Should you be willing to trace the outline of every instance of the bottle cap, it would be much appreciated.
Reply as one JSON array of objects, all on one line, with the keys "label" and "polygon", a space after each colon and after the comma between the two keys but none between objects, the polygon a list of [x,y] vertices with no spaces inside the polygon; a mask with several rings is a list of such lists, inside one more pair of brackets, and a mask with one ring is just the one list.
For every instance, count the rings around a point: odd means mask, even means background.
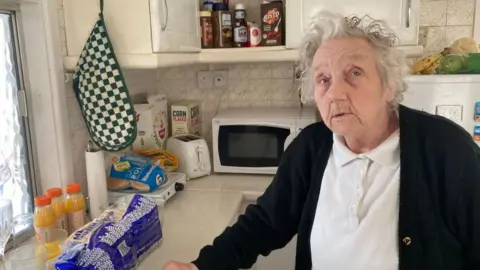
[{"label": "bottle cap", "polygon": [[215,3],[213,6],[213,10],[216,11],[220,11],[220,10],[224,11],[228,11],[229,9],[229,8],[228,4],[220,3]]},{"label": "bottle cap", "polygon": [[77,183],[73,183],[75,184],[71,184],[67,185],[66,190],[68,194],[77,193],[81,191],[81,185]]},{"label": "bottle cap", "polygon": [[35,198],[34,202],[35,206],[46,206],[51,204],[51,200],[50,197],[42,195],[35,197]]},{"label": "bottle cap", "polygon": [[51,188],[46,191],[46,195],[51,198],[59,197],[62,196],[63,193],[61,188]]},{"label": "bottle cap", "polygon": [[209,11],[200,11],[200,17],[211,17],[212,15],[213,14]]},{"label": "bottle cap", "polygon": [[235,5],[235,10],[245,10],[246,8],[245,4],[241,3],[239,3]]}]

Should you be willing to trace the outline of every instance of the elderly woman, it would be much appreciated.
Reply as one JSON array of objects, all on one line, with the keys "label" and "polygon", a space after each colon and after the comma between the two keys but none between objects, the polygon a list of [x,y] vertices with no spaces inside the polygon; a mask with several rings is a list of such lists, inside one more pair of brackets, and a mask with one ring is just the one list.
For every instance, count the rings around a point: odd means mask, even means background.
[{"label": "elderly woman", "polygon": [[282,248],[297,234],[296,270],[375,270],[480,269],[480,150],[465,131],[447,119],[410,109],[399,104],[406,89],[404,78],[407,73],[404,59],[392,45],[392,35],[387,32],[382,22],[354,17],[344,18],[338,15],[322,12],[317,17],[303,43],[301,61],[304,72],[304,85],[302,94],[306,97],[313,96],[323,121],[312,125],[302,131],[286,151],[273,181],[256,205],[251,205],[232,227],[227,228],[212,244],[202,249],[197,260],[190,264],[170,262],[164,270],[187,270],[242,269],[251,267],[260,254],[266,256],[273,250]]}]

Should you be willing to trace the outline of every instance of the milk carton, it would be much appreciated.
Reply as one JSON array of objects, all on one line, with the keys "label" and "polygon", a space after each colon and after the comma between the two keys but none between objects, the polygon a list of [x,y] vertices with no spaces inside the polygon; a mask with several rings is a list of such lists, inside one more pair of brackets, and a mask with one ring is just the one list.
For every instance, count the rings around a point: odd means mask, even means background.
[{"label": "milk carton", "polygon": [[172,136],[175,136],[187,134],[191,134],[201,136],[201,116],[200,103],[197,101],[185,101],[178,103],[171,106],[172,133]]},{"label": "milk carton", "polygon": [[138,150],[155,149],[165,149],[166,145],[168,126],[168,111],[167,100],[165,94],[156,94],[158,95],[150,96],[147,100],[149,104],[135,104],[134,107],[136,112],[137,122],[137,137],[132,147],[134,151]]}]

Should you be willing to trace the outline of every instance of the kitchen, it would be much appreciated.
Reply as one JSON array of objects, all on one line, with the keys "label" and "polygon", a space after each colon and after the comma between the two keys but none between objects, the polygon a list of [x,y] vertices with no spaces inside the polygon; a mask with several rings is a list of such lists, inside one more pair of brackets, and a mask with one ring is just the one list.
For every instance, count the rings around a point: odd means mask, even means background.
[{"label": "kitchen", "polygon": [[[105,1],[105,20],[132,98],[144,99],[146,94],[165,93],[170,105],[185,99],[201,101],[202,137],[206,139],[212,154],[212,118],[222,110],[237,107],[301,107],[297,89],[300,85],[295,76],[296,48],[299,37],[288,33],[295,33],[300,20],[291,19],[303,12],[298,10],[301,6],[286,0],[286,26],[287,38],[285,47],[206,49],[196,54],[187,37],[179,39],[186,44],[168,44],[182,34],[181,23],[169,23],[163,36],[157,37],[149,18],[149,2],[130,3],[128,0],[121,3]],[[63,52],[60,68],[56,59],[56,69],[58,73],[53,81],[60,91],[65,90],[66,96],[51,94],[52,100],[57,103],[48,115],[57,119],[55,124],[49,127],[38,127],[36,124],[34,135],[37,141],[52,142],[51,130],[55,130],[53,137],[58,137],[53,147],[47,143],[38,152],[51,153],[50,149],[58,149],[50,160],[39,160],[39,168],[48,167],[53,169],[46,173],[45,170],[39,169],[39,179],[42,179],[39,191],[48,186],[64,186],[72,182],[79,182],[86,187],[86,173],[85,149],[90,138],[72,87],[72,74],[86,39],[98,16],[98,1],[65,1],[53,5],[45,2],[47,14],[57,14],[50,17],[53,22],[57,16],[59,28],[50,31],[59,35],[50,39],[60,43],[53,45]],[[470,36],[476,38],[475,1],[412,1],[411,27],[401,30],[405,43],[399,46],[410,58],[416,59],[438,52],[460,37]],[[188,182],[183,193],[176,194],[165,206],[165,226],[174,228],[168,216],[177,216],[178,212],[196,213],[197,204],[207,209],[218,209],[218,229],[231,223],[244,201],[254,201],[262,193],[272,176],[242,176],[217,174]],[[440,108],[445,115],[455,115],[457,122],[462,123],[469,133],[473,133],[473,104],[480,98],[472,100],[468,90],[471,86],[465,84],[441,94],[440,99],[420,108],[435,113],[437,105],[454,105],[450,111],[449,108]],[[197,13],[201,3],[180,5],[181,13],[170,15],[169,20],[181,20],[182,23],[197,27]],[[196,195],[191,195],[191,199],[182,201],[182,197],[189,198],[190,194],[198,194],[199,198],[211,193],[229,198],[230,208],[220,209],[223,200],[213,202],[208,206],[208,199],[203,205],[197,202]],[[172,252],[170,258],[183,261],[193,260],[199,247],[207,243],[200,241],[191,251],[178,246],[179,253]],[[230,1],[233,8],[237,2],[247,2],[247,21],[260,21],[259,1]],[[220,75],[223,87],[200,87],[202,74],[214,79]],[[162,254],[169,254],[165,248],[182,234],[180,230],[172,232],[175,236],[170,238],[165,234],[164,243],[159,248]],[[475,75],[441,78],[439,80],[477,81]],[[432,84],[428,78],[412,78],[414,85]],[[270,262],[259,262],[258,269],[271,269],[268,264],[277,261],[273,255]],[[344,7],[359,8],[355,1],[344,1]],[[406,100],[417,106],[418,99],[406,94]],[[45,113],[43,108],[38,114],[33,111],[33,123]],[[168,8],[172,13],[178,11],[175,3],[168,2]],[[380,7],[373,17],[385,18]],[[233,192],[232,196],[217,194],[218,191]],[[283,265],[290,265],[284,269],[293,269],[293,259]],[[406,10],[396,6],[401,1],[394,1],[392,9]],[[458,120],[458,105],[463,106]],[[205,240],[220,232],[214,231]],[[190,53],[178,53],[178,51],[191,50]],[[186,24],[183,19],[193,19]],[[163,53],[162,50],[177,52]],[[145,264],[153,260],[148,258]],[[351,8],[344,12],[351,13]]]}]

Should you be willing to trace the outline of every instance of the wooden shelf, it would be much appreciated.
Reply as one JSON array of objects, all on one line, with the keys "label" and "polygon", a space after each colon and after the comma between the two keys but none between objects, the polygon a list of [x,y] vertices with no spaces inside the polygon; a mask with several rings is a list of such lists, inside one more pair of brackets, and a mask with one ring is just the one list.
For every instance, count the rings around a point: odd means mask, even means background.
[{"label": "wooden shelf", "polygon": [[[297,61],[299,53],[298,50],[294,50],[288,49],[284,46],[278,46],[274,47],[237,48],[219,49],[204,49],[197,53],[170,53],[146,54],[116,55],[123,69],[153,69],[163,67],[185,65],[199,63],[204,64],[227,63],[271,62]],[[417,57],[422,55],[423,51],[423,46],[399,46],[398,49],[404,52],[407,57]],[[73,71],[78,60],[78,56],[69,56],[64,58],[64,66],[66,70]]]}]

